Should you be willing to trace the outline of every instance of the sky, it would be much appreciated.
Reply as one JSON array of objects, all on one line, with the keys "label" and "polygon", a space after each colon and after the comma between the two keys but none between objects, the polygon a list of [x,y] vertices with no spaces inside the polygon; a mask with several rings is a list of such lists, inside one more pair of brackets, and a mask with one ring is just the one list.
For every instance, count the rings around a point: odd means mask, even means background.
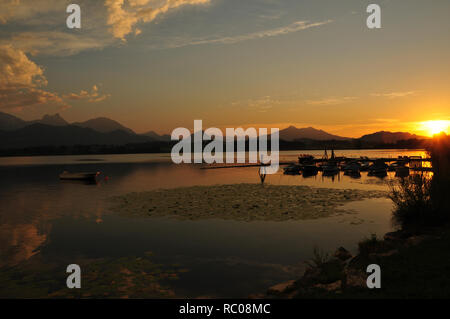
[{"label": "sky", "polygon": [[[429,135],[439,127],[447,131],[450,120],[450,18],[450,1],[442,0],[269,0],[0,0],[0,110],[28,120],[57,112],[69,122],[82,121],[96,117],[106,117],[116,120],[140,133],[152,130],[161,133],[169,133],[178,126],[192,129],[195,118],[203,120],[204,127],[265,127],[310,126],[343,136],[355,137],[381,130],[400,131]],[[81,6],[81,29],[69,29],[66,25],[66,8],[71,2]],[[370,29],[366,27],[367,7],[372,2],[381,6],[381,29]]]}]

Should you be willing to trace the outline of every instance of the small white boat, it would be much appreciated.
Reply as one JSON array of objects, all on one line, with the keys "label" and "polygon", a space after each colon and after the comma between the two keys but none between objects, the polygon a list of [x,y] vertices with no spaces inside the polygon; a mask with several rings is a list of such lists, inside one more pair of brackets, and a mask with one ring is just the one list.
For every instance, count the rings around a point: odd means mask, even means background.
[{"label": "small white boat", "polygon": [[101,173],[99,172],[81,172],[75,173],[77,172],[71,172],[65,171],[59,175],[60,180],[71,180],[90,181],[96,181],[96,177]]}]

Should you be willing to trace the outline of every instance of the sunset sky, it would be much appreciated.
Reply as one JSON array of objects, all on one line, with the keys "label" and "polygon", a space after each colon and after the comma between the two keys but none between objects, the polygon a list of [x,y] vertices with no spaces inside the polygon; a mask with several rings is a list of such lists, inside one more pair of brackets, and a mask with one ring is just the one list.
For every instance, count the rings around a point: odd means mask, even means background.
[{"label": "sunset sky", "polygon": [[[380,130],[403,131],[429,135],[437,130],[436,123],[448,132],[450,116],[450,1],[446,0],[339,0],[30,0],[0,0],[0,110],[28,120],[37,118],[47,113],[59,113],[68,121],[81,121],[100,116],[109,117],[139,132],[154,130],[160,133],[168,133],[179,126],[192,128],[194,119],[202,119],[205,126],[225,127],[250,126],[263,127],[310,126],[343,136],[354,137]],[[366,27],[366,6],[376,2],[382,7],[382,29],[371,30]],[[71,3],[80,4],[82,11],[82,28],[78,30],[66,28],[66,6]]]}]

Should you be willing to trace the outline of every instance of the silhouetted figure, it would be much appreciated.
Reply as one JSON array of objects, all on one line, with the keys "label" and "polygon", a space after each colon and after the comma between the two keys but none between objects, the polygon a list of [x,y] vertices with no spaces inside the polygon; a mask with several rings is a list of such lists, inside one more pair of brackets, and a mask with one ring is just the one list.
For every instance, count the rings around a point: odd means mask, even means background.
[{"label": "silhouetted figure", "polygon": [[261,166],[258,170],[258,172],[261,182],[261,184],[265,184],[264,183],[266,176],[265,167]]},{"label": "silhouetted figure", "polygon": [[260,165],[261,165],[259,169],[258,168],[258,172],[261,182],[261,184],[265,184],[264,183],[266,176],[266,169],[263,165],[264,161],[263,163],[263,155],[261,155],[260,160]]}]

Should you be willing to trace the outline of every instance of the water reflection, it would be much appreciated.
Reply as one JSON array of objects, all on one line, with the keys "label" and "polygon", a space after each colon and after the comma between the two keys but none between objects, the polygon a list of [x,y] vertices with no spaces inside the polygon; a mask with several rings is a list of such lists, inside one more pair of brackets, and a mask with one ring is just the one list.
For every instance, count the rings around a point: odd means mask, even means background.
[{"label": "water reflection", "polygon": [[32,224],[19,224],[15,225],[7,224],[0,225],[0,266],[12,266],[30,258],[39,252],[40,246],[44,244],[47,239],[47,234],[49,230],[47,229],[45,234],[42,230],[39,230],[37,226]]},{"label": "water reflection", "polygon": [[[53,265],[47,271],[51,274],[55,269],[64,270],[67,264],[102,259],[139,258],[149,251],[153,253],[152,262],[162,265],[163,272],[177,264],[188,271],[180,273],[177,280],[168,281],[176,296],[211,296],[244,297],[249,294],[262,291],[273,283],[294,278],[299,271],[299,262],[310,257],[315,244],[328,252],[341,245],[355,251],[357,241],[371,233],[383,234],[391,229],[390,217],[391,203],[386,198],[347,204],[356,214],[308,221],[266,222],[244,222],[213,220],[192,222],[166,219],[135,219],[118,217],[109,211],[110,197],[127,193],[187,186],[244,183],[260,183],[256,168],[204,170],[188,165],[172,165],[167,155],[140,155],[64,157],[14,158],[0,159],[0,194],[2,204],[0,208],[0,267],[14,266],[34,272],[44,265]],[[340,173],[332,177],[314,176],[287,176],[281,172],[266,177],[265,184],[284,185],[305,185],[314,187],[386,190],[386,182],[395,178],[395,173],[389,172],[387,178],[368,177],[366,172],[358,179]],[[59,181],[58,176],[65,169],[76,171],[101,171],[100,183],[92,185]],[[282,158],[294,160],[299,152],[282,152]],[[30,292],[32,283],[26,283],[22,288]],[[398,156],[393,150],[391,156]]]}]

